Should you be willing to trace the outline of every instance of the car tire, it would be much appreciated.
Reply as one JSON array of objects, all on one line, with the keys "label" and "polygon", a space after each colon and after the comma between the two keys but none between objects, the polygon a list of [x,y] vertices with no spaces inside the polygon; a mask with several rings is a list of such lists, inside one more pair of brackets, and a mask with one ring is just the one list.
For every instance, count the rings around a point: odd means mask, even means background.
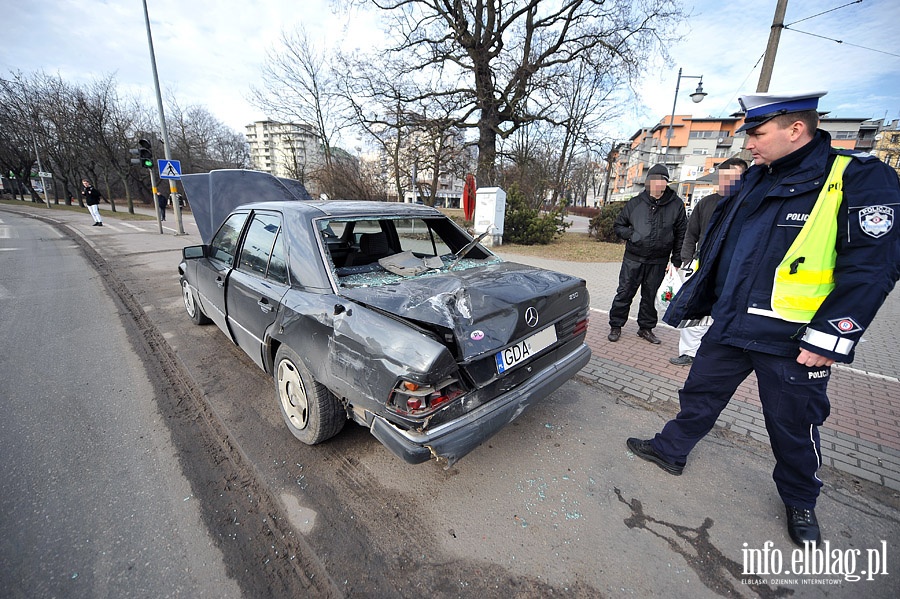
[{"label": "car tire", "polygon": [[277,351],[273,376],[276,384],[276,394],[282,415],[289,430],[296,438],[308,445],[320,443],[336,435],[343,427],[347,419],[346,412],[337,399],[326,387],[314,379],[297,354],[283,344]]},{"label": "car tire", "polygon": [[197,325],[204,325],[212,322],[203,311],[198,302],[187,280],[183,276],[181,279],[182,297],[186,311],[191,321]]}]

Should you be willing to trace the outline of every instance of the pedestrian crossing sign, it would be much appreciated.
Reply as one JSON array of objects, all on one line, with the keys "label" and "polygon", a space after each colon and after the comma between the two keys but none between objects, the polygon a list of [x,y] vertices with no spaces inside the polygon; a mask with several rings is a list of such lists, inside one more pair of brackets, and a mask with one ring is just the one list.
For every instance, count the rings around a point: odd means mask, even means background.
[{"label": "pedestrian crossing sign", "polygon": [[181,168],[180,161],[176,160],[159,160],[158,163],[160,177],[164,179],[181,179]]}]

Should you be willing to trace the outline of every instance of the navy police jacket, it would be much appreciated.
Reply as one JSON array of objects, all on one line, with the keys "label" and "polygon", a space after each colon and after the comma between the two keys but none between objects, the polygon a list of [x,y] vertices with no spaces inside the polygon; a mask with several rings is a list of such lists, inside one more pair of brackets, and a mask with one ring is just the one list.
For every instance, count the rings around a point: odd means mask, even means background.
[{"label": "navy police jacket", "polygon": [[[779,170],[779,166],[791,161],[789,156],[767,165],[753,165],[744,175],[740,191],[718,203],[701,247],[697,272],[687,280],[670,305],[663,320],[673,326],[689,326],[709,315],[714,319],[723,343],[750,350],[795,358],[801,348],[840,362],[852,362],[856,344],[900,276],[900,233],[895,220],[900,209],[900,181],[896,172],[873,156],[831,148],[829,133],[819,130],[810,145],[794,153],[803,155],[798,164]],[[837,153],[854,156],[843,175],[843,199],[839,211],[834,274],[835,286],[808,324],[791,322],[758,313],[770,310],[775,271],[812,210]],[[719,256],[731,230],[738,236],[719,297],[714,293]],[[760,194],[757,185],[770,186],[758,205],[740,210],[743,200]],[[744,217],[742,224],[734,221],[739,211]]]}]

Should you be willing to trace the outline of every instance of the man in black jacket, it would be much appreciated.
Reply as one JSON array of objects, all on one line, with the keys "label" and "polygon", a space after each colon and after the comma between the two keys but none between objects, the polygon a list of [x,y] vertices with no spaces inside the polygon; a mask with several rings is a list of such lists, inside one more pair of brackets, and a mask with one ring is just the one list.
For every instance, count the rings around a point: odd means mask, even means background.
[{"label": "man in black jacket", "polygon": [[93,226],[103,226],[102,219],[99,210],[99,204],[103,198],[99,191],[94,188],[89,180],[85,178],[81,181],[83,185],[82,194],[84,201],[94,221]]},{"label": "man in black jacket", "polygon": [[639,336],[652,344],[659,344],[660,340],[652,332],[659,318],[655,306],[655,295],[665,275],[667,265],[670,260],[676,268],[681,266],[681,250],[686,229],[687,220],[683,200],[668,186],[669,178],[668,169],[664,165],[658,164],[650,168],[646,177],[644,191],[627,202],[614,223],[614,230],[620,238],[627,240],[625,252],[620,272],[618,289],[609,313],[610,332],[607,339],[612,342],[618,341],[629,314],[632,301],[639,287],[642,289],[638,316]]},{"label": "man in black jacket", "polygon": [[[693,273],[693,261],[697,256],[711,217],[719,201],[737,192],[741,177],[748,167],[747,161],[735,156],[724,161],[716,167],[718,182],[718,192],[704,197],[697,201],[688,220],[687,228],[681,252],[682,264],[685,270],[681,271],[684,280]],[[681,329],[678,356],[670,359],[670,363],[677,365],[691,365],[703,336],[709,327],[710,321]]]}]

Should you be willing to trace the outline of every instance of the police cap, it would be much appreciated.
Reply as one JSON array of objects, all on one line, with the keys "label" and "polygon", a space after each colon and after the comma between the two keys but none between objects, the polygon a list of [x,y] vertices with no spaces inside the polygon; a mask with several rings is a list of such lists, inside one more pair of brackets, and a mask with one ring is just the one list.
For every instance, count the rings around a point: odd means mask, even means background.
[{"label": "police cap", "polygon": [[773,94],[767,93],[750,94],[739,97],[739,102],[745,113],[745,122],[737,131],[745,131],[759,126],[779,115],[817,109],[819,98],[825,95],[827,91],[808,91],[806,92],[789,92]]}]

